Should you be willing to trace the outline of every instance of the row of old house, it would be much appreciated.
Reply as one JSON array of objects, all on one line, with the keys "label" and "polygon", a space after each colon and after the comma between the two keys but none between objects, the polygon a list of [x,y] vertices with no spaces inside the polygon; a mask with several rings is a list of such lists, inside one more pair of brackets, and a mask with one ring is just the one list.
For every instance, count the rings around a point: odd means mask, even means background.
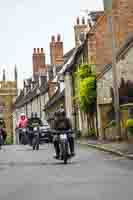
[{"label": "row of old house", "polygon": [[[54,118],[54,112],[62,105],[64,106],[67,115],[71,120],[74,129],[79,130],[83,136],[88,136],[88,127],[86,114],[81,111],[80,106],[75,106],[73,99],[76,91],[75,81],[75,72],[80,64],[87,63],[93,65],[96,72],[97,82],[97,97],[96,108],[97,108],[93,117],[95,131],[95,135],[99,138],[116,139],[117,133],[111,128],[107,128],[107,126],[114,118],[113,94],[112,93],[113,84],[112,59],[112,50],[110,33],[108,27],[109,19],[105,12],[100,11],[90,12],[90,19],[86,22],[84,18],[77,18],[76,25],[74,26],[75,46],[68,52],[64,54],[63,49],[63,43],[59,34],[56,39],[52,36],[50,44],[50,48],[51,64],[45,64],[45,54],[42,48],[34,49],[32,58],[33,60],[33,77],[26,80],[24,80],[24,86],[16,100],[14,106],[13,117],[14,131],[17,119],[18,120],[20,113],[24,112],[29,118],[32,112],[37,112],[40,117],[44,120],[47,120],[51,125]],[[125,138],[127,137],[124,124],[132,110],[132,95],[128,96],[128,88],[130,88],[133,77],[132,60],[133,56],[133,24],[131,20],[133,16],[132,9],[133,9],[133,5],[128,5],[128,0],[126,5],[121,4],[119,5],[114,2],[113,7],[113,20],[114,32],[116,43],[117,73],[119,89],[120,93],[122,137]]]}]

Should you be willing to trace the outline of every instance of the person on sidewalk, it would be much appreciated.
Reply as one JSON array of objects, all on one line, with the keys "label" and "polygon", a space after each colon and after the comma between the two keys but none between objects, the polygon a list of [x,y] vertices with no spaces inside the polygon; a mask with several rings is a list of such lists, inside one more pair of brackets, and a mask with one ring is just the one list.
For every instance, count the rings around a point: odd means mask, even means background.
[{"label": "person on sidewalk", "polygon": [[0,127],[2,131],[3,141],[3,143],[5,143],[7,135],[6,129],[6,125],[4,119],[2,118],[0,118]]},{"label": "person on sidewalk", "polygon": [[[54,126],[53,124],[53,129],[60,131],[64,131],[63,130],[67,131],[72,130],[72,126],[69,119],[66,117],[66,113],[65,113],[64,109],[59,109],[59,111],[56,111],[55,115]],[[56,155],[55,157],[57,160],[60,156],[59,140],[58,136],[56,136],[53,141]],[[69,138],[68,138],[70,149],[71,156],[74,156],[75,155],[74,150],[74,138],[72,134],[69,134]]]}]

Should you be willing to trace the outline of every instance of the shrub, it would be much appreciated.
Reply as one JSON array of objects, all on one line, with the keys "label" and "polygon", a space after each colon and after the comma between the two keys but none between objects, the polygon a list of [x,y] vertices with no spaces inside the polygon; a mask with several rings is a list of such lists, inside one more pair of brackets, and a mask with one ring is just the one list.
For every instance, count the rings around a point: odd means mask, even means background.
[{"label": "shrub", "polygon": [[90,137],[97,135],[96,134],[95,129],[93,128],[89,130],[88,133]]},{"label": "shrub", "polygon": [[111,121],[107,124],[105,128],[114,128],[116,126],[116,122],[117,121],[113,120]]},{"label": "shrub", "polygon": [[126,123],[126,127],[128,131],[132,134],[133,134],[133,119],[128,119]]},{"label": "shrub", "polygon": [[81,131],[80,130],[76,130],[75,133],[76,138],[80,138],[81,136]]},{"label": "shrub", "polygon": [[92,108],[96,103],[96,94],[97,96],[96,89],[96,75],[93,71],[92,73],[92,65],[88,64],[84,64],[80,65],[76,73],[76,75],[79,85],[78,83],[77,94],[77,101],[80,106],[81,111],[88,113],[92,112]]},{"label": "shrub", "polygon": [[113,120],[109,123],[108,127],[111,128],[115,127],[116,126],[116,122],[117,121]]},{"label": "shrub", "polygon": [[13,142],[11,135],[7,135],[7,137],[5,143],[6,145],[10,145],[14,143]]}]

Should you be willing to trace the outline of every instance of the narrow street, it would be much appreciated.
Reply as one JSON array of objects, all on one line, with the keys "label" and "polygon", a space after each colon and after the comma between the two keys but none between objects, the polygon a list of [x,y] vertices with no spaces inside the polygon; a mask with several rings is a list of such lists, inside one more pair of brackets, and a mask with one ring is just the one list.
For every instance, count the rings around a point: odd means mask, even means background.
[{"label": "narrow street", "polygon": [[47,144],[40,147],[42,148],[37,152],[33,152],[29,146],[4,146],[2,151],[0,153],[0,199],[3,200],[49,200],[82,200],[113,200],[132,200],[133,198],[133,161],[124,158],[113,156],[109,154],[90,149],[86,147],[77,147],[76,151],[77,155],[68,165],[64,165],[60,162],[57,161],[52,158],[53,154],[53,147]]}]

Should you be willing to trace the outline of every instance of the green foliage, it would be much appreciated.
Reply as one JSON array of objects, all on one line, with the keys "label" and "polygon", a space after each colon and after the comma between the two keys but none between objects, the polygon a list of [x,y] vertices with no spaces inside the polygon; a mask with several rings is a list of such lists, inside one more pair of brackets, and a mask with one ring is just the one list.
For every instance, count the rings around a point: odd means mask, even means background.
[{"label": "green foliage", "polygon": [[133,127],[133,119],[128,119],[126,123],[126,127],[129,128],[129,127]]},{"label": "green foliage", "polygon": [[13,141],[11,136],[9,135],[8,134],[5,142],[6,145],[10,145],[13,144]]},{"label": "green foliage", "polygon": [[81,136],[81,132],[82,131],[78,130],[76,132],[76,138],[80,138]]},{"label": "green foliage", "polygon": [[89,136],[92,137],[96,135],[95,129],[93,128],[89,130],[88,133]]},{"label": "green foliage", "polygon": [[133,134],[133,119],[128,119],[126,123],[126,127],[131,134]]},{"label": "green foliage", "polygon": [[77,98],[80,106],[81,110],[86,113],[89,113],[93,106],[95,105],[96,101],[96,74],[92,72],[91,65],[85,64],[83,65],[81,65],[76,73],[77,77],[78,77],[79,85],[78,90],[79,90]]},{"label": "green foliage", "polygon": [[95,76],[95,73],[92,72],[92,65],[86,64],[82,64],[84,65],[80,65],[78,71],[76,73],[81,80],[83,80],[83,79],[91,76]]},{"label": "green foliage", "polygon": [[113,120],[107,125],[107,128],[112,128],[116,126],[116,122],[117,121]]}]

